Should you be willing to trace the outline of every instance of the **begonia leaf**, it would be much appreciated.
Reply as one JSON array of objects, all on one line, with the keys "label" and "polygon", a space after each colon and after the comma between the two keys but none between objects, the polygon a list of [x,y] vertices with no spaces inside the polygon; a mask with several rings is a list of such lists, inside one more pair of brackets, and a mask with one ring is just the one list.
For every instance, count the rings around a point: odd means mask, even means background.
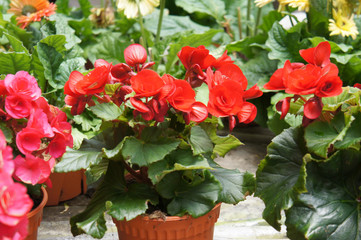
[{"label": "begonia leaf", "polygon": [[108,102],[108,103],[97,104],[97,105],[90,107],[90,109],[94,114],[100,118],[104,119],[106,121],[110,121],[115,120],[123,113],[122,109],[112,102]]},{"label": "begonia leaf", "polygon": [[208,153],[212,152],[213,148],[213,144],[211,140],[208,136],[206,132],[199,126],[194,126],[193,128],[192,126],[190,137],[190,143],[193,151],[195,155],[204,153]]},{"label": "begonia leaf", "polygon": [[130,159],[130,163],[137,164],[140,166],[147,166],[153,163],[161,160],[167,155],[177,148],[180,143],[180,140],[170,139],[162,139],[155,142],[148,142],[138,139],[134,137],[127,137],[124,141],[122,152],[124,159]]},{"label": "begonia leaf", "polygon": [[360,201],[358,200],[360,195],[359,187],[361,178],[359,170],[361,166],[360,160],[361,156],[360,151],[348,150],[338,152],[334,155],[327,162],[321,163],[312,162],[307,165],[307,192],[300,195],[293,207],[286,211],[286,216],[287,236],[293,239],[361,239],[360,226]]},{"label": "begonia leaf", "polygon": [[268,153],[265,159],[262,160],[256,174],[256,190],[255,195],[261,198],[265,203],[265,208],[263,212],[263,217],[271,226],[280,231],[281,225],[281,211],[289,208],[293,206],[294,202],[300,194],[307,191],[305,187],[306,181],[306,161],[304,160],[305,150],[305,144],[303,138],[303,132],[301,128],[290,128],[285,130],[274,138],[268,148]]},{"label": "begonia leaf", "polygon": [[156,187],[161,196],[167,199],[172,199],[167,208],[167,212],[172,215],[181,216],[188,213],[194,217],[198,217],[204,215],[214,207],[221,189],[221,186],[208,170],[203,171],[199,170],[189,171],[177,171],[166,175]]},{"label": "begonia leaf", "polygon": [[226,14],[225,9],[225,4],[223,1],[219,0],[176,0],[175,2],[177,6],[181,7],[182,8],[189,13],[199,12],[208,14],[209,15],[213,17],[218,21],[223,21],[223,16]]},{"label": "begonia leaf", "polygon": [[111,161],[109,164],[106,175],[103,181],[97,189],[86,209],[81,213],[71,218],[70,222],[71,226],[71,230],[74,236],[86,233],[96,238],[102,238],[107,230],[105,223],[104,214],[106,210],[113,217],[120,220],[125,218],[129,220],[145,212],[148,207],[147,203],[157,204],[158,200],[156,193],[147,184],[135,183],[126,187],[124,179],[120,176],[124,174],[123,164]]},{"label": "begonia leaf", "polygon": [[31,57],[29,54],[22,52],[23,53],[15,52],[0,52],[0,72],[3,74],[14,74],[19,71],[23,70],[24,71],[30,71],[30,67]]},{"label": "begonia leaf", "polygon": [[163,177],[172,172],[177,171],[185,170],[206,169],[211,169],[208,163],[207,159],[200,155],[193,155],[193,152],[189,149],[177,149],[170,154],[166,156],[164,160],[156,162],[148,166],[148,176],[154,184],[157,184]]},{"label": "begonia leaf", "polygon": [[219,165],[213,161],[211,161],[210,164],[213,170],[209,170],[217,180],[221,183],[222,189],[219,195],[218,202],[222,202],[230,204],[236,204],[241,201],[246,199],[246,196],[253,194],[255,190],[255,179],[253,174],[246,172],[242,173],[237,169],[227,169],[223,168]]}]

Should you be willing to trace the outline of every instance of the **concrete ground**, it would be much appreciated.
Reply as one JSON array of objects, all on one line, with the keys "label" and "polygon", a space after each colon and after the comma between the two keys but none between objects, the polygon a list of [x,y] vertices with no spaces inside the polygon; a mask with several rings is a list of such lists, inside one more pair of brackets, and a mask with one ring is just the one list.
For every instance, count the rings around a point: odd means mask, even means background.
[{"label": "concrete ground", "polygon": [[[287,239],[284,225],[280,233],[275,230],[262,219],[262,212],[264,208],[263,201],[257,198],[249,196],[246,200],[236,205],[222,204],[220,216],[215,226],[214,240],[229,240],[244,239],[248,240],[255,239],[276,239],[283,240]],[[229,152],[226,157],[217,159],[222,166],[228,168],[237,168],[244,171],[255,173],[260,160],[266,155],[266,147],[274,135],[266,129],[257,127],[239,129],[233,133],[245,144]],[[83,235],[73,237],[70,231],[69,221],[70,217],[82,211],[85,207],[89,199],[86,195],[82,195],[70,200],[62,203],[57,206],[44,208],[44,213],[43,220],[38,231],[38,240],[94,239],[91,236]],[[118,239],[117,230],[110,217],[107,215],[107,226],[108,230],[103,239],[109,240]]]}]

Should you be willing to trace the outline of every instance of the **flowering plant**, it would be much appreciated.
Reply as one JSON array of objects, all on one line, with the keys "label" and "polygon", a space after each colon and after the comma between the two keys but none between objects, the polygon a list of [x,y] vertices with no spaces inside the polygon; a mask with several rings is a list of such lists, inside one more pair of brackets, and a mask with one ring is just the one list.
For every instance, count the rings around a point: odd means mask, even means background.
[{"label": "flowering plant", "polygon": [[[180,215],[189,214],[196,217],[204,215],[220,202],[236,204],[248,194],[252,194],[254,181],[252,174],[222,168],[213,160],[217,156],[223,156],[230,150],[242,144],[233,135],[217,136],[217,129],[222,123],[219,118],[226,116],[229,120],[229,127],[231,131],[237,122],[250,123],[256,116],[256,107],[245,100],[262,95],[257,86],[247,89],[247,81],[242,72],[225,53],[217,60],[202,46],[196,47],[183,47],[178,55],[185,68],[185,79],[177,79],[167,73],[160,77],[151,67],[154,63],[146,62],[147,56],[145,49],[140,44],[133,44],[124,50],[125,63],[113,65],[104,60],[100,59],[95,62],[95,69],[84,75],[74,70],[65,86],[66,102],[70,107],[75,120],[79,115],[83,120],[92,115],[103,120],[95,138],[85,139],[78,150],[68,149],[60,163],[55,166],[57,171],[73,171],[85,168],[91,178],[95,179],[104,174],[104,178],[98,187],[85,211],[73,217],[71,221],[73,236],[85,232],[97,238],[103,237],[105,230],[104,212],[119,220],[125,219],[129,220],[155,209],[161,210],[168,215]],[[128,183],[125,177],[126,173],[132,175],[135,180]]]},{"label": "flowering plant", "polygon": [[266,207],[263,213],[265,220],[276,229],[280,231],[281,223],[281,211],[285,212],[286,217],[287,235],[290,239],[356,239],[360,237],[360,188],[361,184],[360,163],[361,130],[360,132],[361,112],[360,89],[355,87],[342,87],[342,83],[338,75],[338,68],[329,60],[331,51],[329,42],[322,42],[315,47],[299,51],[308,64],[286,62],[283,68],[277,70],[264,87],[275,90],[285,90],[286,94],[282,93],[277,93],[274,100],[276,109],[281,112],[281,118],[293,119],[291,127],[285,130],[273,139],[268,148],[268,155],[261,161],[256,174],[256,188],[255,195],[261,198],[265,203]]},{"label": "flowering plant", "polygon": [[[11,74],[7,75],[4,80],[0,80],[0,115],[1,119],[0,128],[4,134],[0,134],[1,149],[0,168],[1,187],[0,194],[1,205],[0,210],[0,230],[1,234],[0,239],[24,239],[27,235],[27,220],[26,216],[33,206],[33,201],[35,202],[42,199],[40,188],[41,184],[46,184],[51,187],[51,183],[49,177],[55,163],[56,158],[60,158],[63,154],[67,146],[71,147],[73,143],[73,139],[71,133],[71,126],[67,121],[67,115],[58,108],[48,104],[45,98],[41,97],[41,91],[35,78],[25,71],[19,71],[15,75]],[[7,142],[10,146],[5,146]],[[25,186],[29,187],[27,191]]]}]

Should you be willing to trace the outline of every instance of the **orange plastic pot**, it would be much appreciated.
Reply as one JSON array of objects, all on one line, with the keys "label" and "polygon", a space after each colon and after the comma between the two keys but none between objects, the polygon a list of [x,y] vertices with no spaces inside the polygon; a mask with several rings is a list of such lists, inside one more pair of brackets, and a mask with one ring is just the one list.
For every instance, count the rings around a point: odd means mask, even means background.
[{"label": "orange plastic pot", "polygon": [[43,210],[45,206],[48,199],[48,196],[46,191],[44,187],[41,187],[42,192],[43,194],[43,198],[40,204],[33,210],[27,214],[28,221],[28,235],[25,240],[36,240],[37,238],[38,228],[40,225],[42,218],[43,214]]},{"label": "orange plastic pot", "polygon": [[50,178],[52,184],[52,188],[47,187],[46,190],[48,194],[48,201],[46,206],[54,206],[59,204],[59,202],[69,200],[83,193],[85,193],[87,188],[85,175],[83,170],[79,170],[79,171],[63,173],[51,173]]},{"label": "orange plastic pot", "polygon": [[220,212],[221,204],[219,203],[207,214],[198,218],[194,218],[190,216],[176,217],[178,216],[171,216],[164,219],[159,218],[155,219],[151,219],[147,216],[139,216],[129,221],[124,220],[120,221],[113,218],[113,221],[117,227],[118,231],[119,240],[213,240],[214,226],[219,216]]}]

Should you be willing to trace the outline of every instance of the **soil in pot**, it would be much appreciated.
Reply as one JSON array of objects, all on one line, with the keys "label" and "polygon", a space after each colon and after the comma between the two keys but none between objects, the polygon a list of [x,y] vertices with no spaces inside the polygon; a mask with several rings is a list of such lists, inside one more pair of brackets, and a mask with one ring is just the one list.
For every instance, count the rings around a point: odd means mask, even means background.
[{"label": "soil in pot", "polygon": [[29,221],[28,226],[28,235],[25,240],[36,240],[37,238],[38,226],[39,228],[42,219],[43,213],[43,209],[45,206],[48,199],[47,191],[46,191],[44,187],[41,187],[42,192],[43,196],[42,200],[38,206],[27,214],[27,217]]},{"label": "soil in pot", "polygon": [[149,216],[139,216],[129,221],[124,220],[120,221],[113,219],[113,222],[117,225],[119,239],[124,240],[213,240],[214,226],[219,216],[220,212],[221,204],[219,203],[207,214],[198,218],[194,218],[190,216],[176,217],[178,216],[167,216],[153,219]]}]

